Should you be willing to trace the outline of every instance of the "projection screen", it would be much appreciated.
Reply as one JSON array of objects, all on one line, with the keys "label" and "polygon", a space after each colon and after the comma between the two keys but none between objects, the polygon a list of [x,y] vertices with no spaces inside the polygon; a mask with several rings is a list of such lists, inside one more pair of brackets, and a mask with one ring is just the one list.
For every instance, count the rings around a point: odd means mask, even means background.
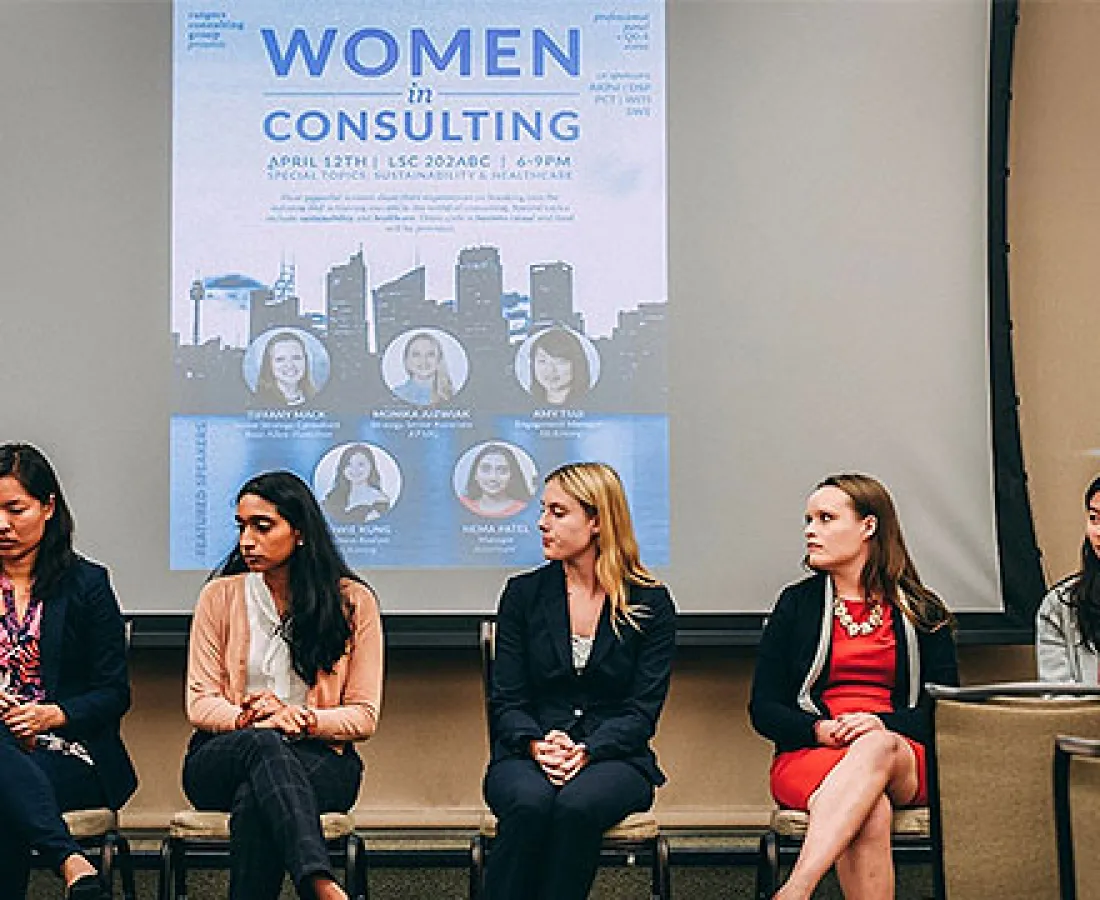
[{"label": "projection screen", "polygon": [[[232,492],[247,475],[273,465],[293,468],[327,499],[361,444],[375,456],[374,514],[339,522],[357,504],[334,497],[331,519],[350,558],[378,590],[385,613],[433,614],[490,612],[506,575],[538,562],[537,479],[566,458],[602,457],[623,470],[646,557],[668,581],[683,613],[761,613],[800,571],[802,505],[816,481],[833,470],[868,470],[892,487],[920,573],[958,611],[1000,611],[990,420],[986,263],[989,7],[982,3],[742,2],[450,4],[81,2],[0,3],[4,34],[18,35],[0,62],[0,85],[13,134],[1,178],[11,211],[3,226],[8,294],[0,309],[10,379],[0,438],[35,441],[57,464],[77,516],[79,547],[111,566],[123,605],[132,613],[188,613],[204,576],[232,542]],[[475,457],[487,446],[505,446],[527,491],[501,506],[478,506]],[[544,395],[533,357],[568,358],[537,343],[547,331],[581,349],[570,361],[587,396],[558,403]],[[259,396],[267,350],[308,371],[313,388],[283,392],[284,406]],[[417,353],[446,362],[451,395],[414,384]]]}]

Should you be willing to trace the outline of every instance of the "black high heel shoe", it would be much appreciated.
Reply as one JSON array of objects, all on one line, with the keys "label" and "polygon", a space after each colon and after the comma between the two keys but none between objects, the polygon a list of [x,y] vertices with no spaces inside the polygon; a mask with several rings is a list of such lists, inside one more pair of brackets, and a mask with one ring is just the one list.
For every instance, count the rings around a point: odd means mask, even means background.
[{"label": "black high heel shoe", "polygon": [[67,900],[111,900],[111,896],[104,887],[98,875],[94,874],[86,874],[76,879],[69,887],[66,893]]}]

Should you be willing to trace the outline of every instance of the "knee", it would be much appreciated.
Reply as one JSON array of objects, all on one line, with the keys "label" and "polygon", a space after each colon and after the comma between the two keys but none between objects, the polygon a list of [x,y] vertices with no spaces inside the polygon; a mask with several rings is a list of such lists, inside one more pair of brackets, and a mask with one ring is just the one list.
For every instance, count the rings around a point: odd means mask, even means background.
[{"label": "knee", "polygon": [[250,728],[234,733],[238,744],[245,756],[251,758],[262,758],[277,755],[281,755],[287,752],[287,745],[281,733],[274,729],[261,728],[263,729]]},{"label": "knee", "polygon": [[553,812],[555,804],[553,792],[526,785],[517,785],[498,813],[499,817],[503,820],[534,826],[548,823]]},{"label": "knee", "polygon": [[554,806],[554,824],[557,829],[571,829],[587,831],[601,831],[596,809],[590,799],[579,792],[563,790],[559,795]]},{"label": "knee", "polygon": [[865,765],[877,770],[886,771],[891,769],[906,751],[903,738],[895,733],[884,730],[875,730],[862,735],[853,742],[852,749],[857,752],[864,760]]}]

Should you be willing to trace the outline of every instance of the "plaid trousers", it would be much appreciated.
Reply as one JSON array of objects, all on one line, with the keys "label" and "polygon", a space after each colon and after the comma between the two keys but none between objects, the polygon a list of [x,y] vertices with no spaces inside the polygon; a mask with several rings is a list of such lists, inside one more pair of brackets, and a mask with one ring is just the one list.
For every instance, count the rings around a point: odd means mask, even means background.
[{"label": "plaid trousers", "polygon": [[320,741],[289,741],[273,729],[249,729],[214,735],[197,731],[190,743],[183,767],[183,789],[196,809],[230,812],[230,900],[273,900],[278,897],[285,872],[289,873],[300,897],[313,896],[306,883],[311,876],[325,875],[333,877],[319,822],[321,812],[345,812],[354,805],[361,781],[362,762],[350,746],[342,754]]}]

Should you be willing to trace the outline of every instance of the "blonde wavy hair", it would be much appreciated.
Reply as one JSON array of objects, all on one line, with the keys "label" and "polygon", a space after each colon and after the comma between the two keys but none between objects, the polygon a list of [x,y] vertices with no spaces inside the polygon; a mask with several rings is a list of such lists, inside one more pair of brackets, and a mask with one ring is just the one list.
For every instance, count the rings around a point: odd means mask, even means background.
[{"label": "blonde wavy hair", "polygon": [[568,463],[549,473],[544,480],[546,484],[554,483],[580,504],[589,516],[597,518],[599,525],[595,570],[597,582],[608,596],[612,623],[617,634],[619,625],[624,622],[637,629],[638,618],[646,614],[646,610],[629,602],[629,584],[652,587],[660,584],[641,561],[625,491],[617,472],[607,464],[595,462]]}]

